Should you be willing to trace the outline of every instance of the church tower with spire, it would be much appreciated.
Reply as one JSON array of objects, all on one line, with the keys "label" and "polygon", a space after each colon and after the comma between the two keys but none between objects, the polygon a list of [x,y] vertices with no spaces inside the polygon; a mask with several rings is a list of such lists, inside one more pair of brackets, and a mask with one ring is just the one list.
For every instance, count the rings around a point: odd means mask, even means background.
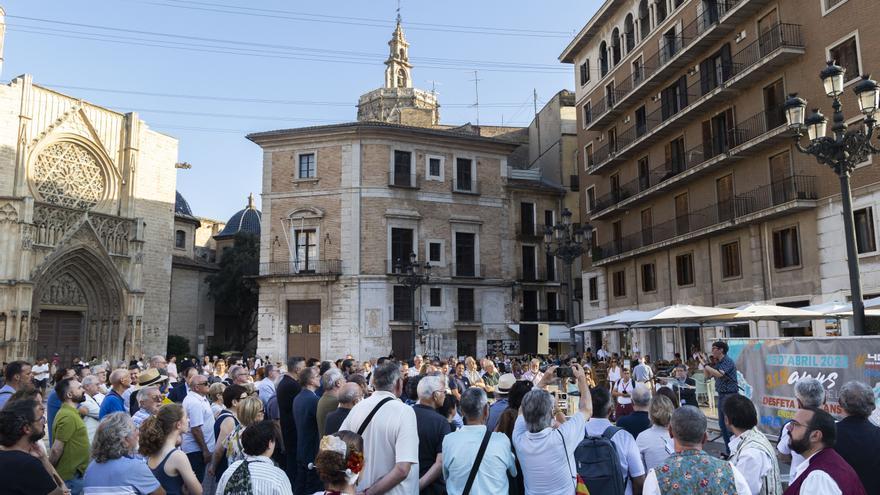
[{"label": "church tower with spire", "polygon": [[375,121],[425,127],[436,126],[439,122],[439,106],[435,93],[414,88],[412,78],[412,66],[409,61],[409,45],[404,36],[400,15],[398,14],[396,27],[389,42],[389,55],[386,62],[384,87],[373,90],[361,96],[358,105],[358,121]]}]

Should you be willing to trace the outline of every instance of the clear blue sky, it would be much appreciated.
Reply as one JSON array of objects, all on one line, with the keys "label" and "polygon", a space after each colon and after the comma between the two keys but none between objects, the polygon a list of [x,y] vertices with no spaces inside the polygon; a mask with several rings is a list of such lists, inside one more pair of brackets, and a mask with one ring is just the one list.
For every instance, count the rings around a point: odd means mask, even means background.
[{"label": "clear blue sky", "polygon": [[[259,194],[261,186],[261,151],[243,137],[249,132],[355,120],[357,96],[382,85],[384,65],[395,16],[396,0],[327,0],[320,2],[265,0],[0,0],[7,12],[7,30],[2,78],[5,82],[22,73],[33,74],[35,82],[119,111],[136,111],[153,128],[177,137],[180,142],[179,160],[192,163],[193,169],[178,171],[178,190],[188,199],[195,214],[224,220],[245,205],[248,192]],[[557,56],[600,5],[600,0],[446,0],[429,2],[403,1],[402,12],[416,87],[430,89],[434,83],[441,103],[441,122],[450,124],[476,121],[474,70],[479,72],[480,123],[526,125],[532,117],[532,90],[537,90],[539,106],[560,89],[574,88],[573,68],[558,63]]]}]

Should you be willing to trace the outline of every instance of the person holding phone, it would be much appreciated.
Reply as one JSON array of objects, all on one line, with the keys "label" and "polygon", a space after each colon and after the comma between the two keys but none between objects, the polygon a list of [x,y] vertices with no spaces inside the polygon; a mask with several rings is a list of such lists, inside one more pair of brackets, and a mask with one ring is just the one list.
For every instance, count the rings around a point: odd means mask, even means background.
[{"label": "person holding phone", "polygon": [[631,395],[636,385],[635,381],[633,380],[629,369],[623,368],[621,378],[612,386],[612,395],[616,400],[615,415],[615,419],[618,420],[622,417],[631,414],[633,410]]},{"label": "person holding phone", "polygon": [[738,393],[738,389],[737,370],[734,362],[728,355],[729,347],[727,343],[723,341],[718,341],[712,344],[711,355],[718,362],[711,365],[705,362],[704,358],[700,357],[700,361],[707,376],[717,379],[715,388],[718,396],[716,403],[718,410],[718,419],[720,430],[724,439],[724,443],[728,456],[730,452],[728,446],[731,437],[731,433],[728,429],[725,423],[724,406],[724,401],[728,398]]}]

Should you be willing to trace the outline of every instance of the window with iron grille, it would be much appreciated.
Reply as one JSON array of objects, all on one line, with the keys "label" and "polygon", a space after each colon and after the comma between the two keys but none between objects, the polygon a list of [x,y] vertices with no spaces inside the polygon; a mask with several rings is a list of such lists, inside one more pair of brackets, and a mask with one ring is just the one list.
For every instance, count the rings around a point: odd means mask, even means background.
[{"label": "window with iron grille", "polygon": [[791,227],[785,228],[773,232],[773,241],[774,263],[775,268],[779,269],[800,266],[799,238],[798,229],[795,225]]},{"label": "window with iron grille", "polygon": [[614,272],[613,277],[613,295],[616,297],[626,297],[626,285],[625,270],[621,270]]},{"label": "window with iron grille", "polygon": [[722,278],[733,278],[741,276],[741,263],[739,241],[721,244]]},{"label": "window with iron grille", "polygon": [[693,253],[687,253],[676,256],[676,263],[677,285],[681,287],[686,286],[694,285],[694,278]]}]

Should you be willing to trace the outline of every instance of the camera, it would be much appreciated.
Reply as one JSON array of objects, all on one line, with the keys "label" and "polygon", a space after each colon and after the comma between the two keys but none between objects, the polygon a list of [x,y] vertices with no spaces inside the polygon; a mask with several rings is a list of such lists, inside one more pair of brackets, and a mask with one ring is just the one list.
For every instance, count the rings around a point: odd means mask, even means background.
[{"label": "camera", "polygon": [[556,376],[559,378],[570,378],[574,377],[573,370],[570,366],[561,366],[556,368]]}]

